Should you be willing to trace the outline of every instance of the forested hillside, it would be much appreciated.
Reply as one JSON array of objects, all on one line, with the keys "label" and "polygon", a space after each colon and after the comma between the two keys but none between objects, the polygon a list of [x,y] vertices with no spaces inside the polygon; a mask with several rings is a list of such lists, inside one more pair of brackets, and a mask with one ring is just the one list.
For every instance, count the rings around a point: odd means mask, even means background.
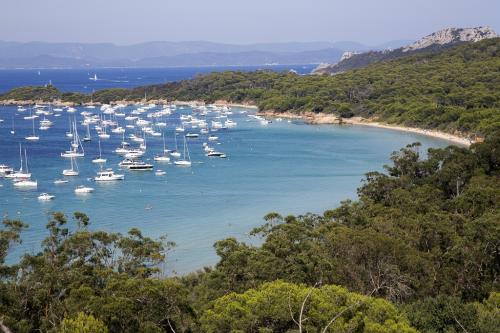
[{"label": "forested hillside", "polygon": [[[403,125],[483,136],[500,128],[500,37],[456,46],[437,53],[424,53],[386,62],[382,62],[334,76],[301,76],[291,73],[280,73],[261,71],[246,73],[229,71],[201,76],[192,80],[128,89],[112,89],[97,91],[93,96],[93,102],[108,103],[121,100],[133,101],[165,99],[172,100],[202,100],[208,102],[223,100],[236,103],[246,102],[255,104],[262,110],[300,112],[332,113],[344,117],[360,116]],[[50,86],[45,88],[37,87],[18,88],[0,96],[0,100],[36,100],[51,101],[55,99],[77,103],[90,102],[90,96],[74,93],[62,93]]]},{"label": "forested hillside", "polygon": [[217,242],[214,247],[220,259],[216,265],[182,277],[164,277],[159,270],[173,244],[163,238],[151,239],[135,228],[126,235],[94,230],[86,214],[76,213],[71,219],[59,213],[52,214],[47,225],[47,236],[38,254],[26,253],[17,264],[5,263],[9,248],[19,240],[25,226],[21,221],[6,219],[0,233],[0,322],[15,332],[338,332],[458,332],[492,333],[500,326],[500,284],[500,135],[492,133],[481,143],[474,144],[469,148],[449,147],[442,149],[430,149],[423,159],[419,144],[412,144],[393,154],[385,173],[373,172],[367,174],[357,201],[347,201],[321,215],[283,216],[277,213],[267,214],[264,224],[251,233],[262,240],[261,246],[253,246],[231,238]]}]

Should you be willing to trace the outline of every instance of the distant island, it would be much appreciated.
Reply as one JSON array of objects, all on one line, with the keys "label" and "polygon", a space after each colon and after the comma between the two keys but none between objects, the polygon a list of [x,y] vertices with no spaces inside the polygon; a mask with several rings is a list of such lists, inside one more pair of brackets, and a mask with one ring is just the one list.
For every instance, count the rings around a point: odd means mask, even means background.
[{"label": "distant island", "polygon": [[0,41],[0,69],[82,68],[101,68],[112,67],[135,68],[187,67],[212,66],[243,66],[277,64],[305,64],[334,63],[338,61],[345,50],[365,51],[370,50],[381,50],[391,47],[399,47],[405,45],[410,41],[394,41],[372,46],[347,41],[341,42],[306,42],[266,43],[242,45],[217,43],[200,41],[178,42],[151,42],[129,45],[117,45],[109,43],[61,43],[31,42],[25,43]]}]

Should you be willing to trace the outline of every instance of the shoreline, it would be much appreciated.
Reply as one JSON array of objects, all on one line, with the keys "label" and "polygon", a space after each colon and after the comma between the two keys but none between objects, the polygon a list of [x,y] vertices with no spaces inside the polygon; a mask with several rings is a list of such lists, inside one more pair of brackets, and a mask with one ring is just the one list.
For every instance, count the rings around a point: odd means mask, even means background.
[{"label": "shoreline", "polygon": [[[137,101],[119,100],[108,103],[112,105],[123,104],[128,106],[140,103],[169,104],[184,105],[182,106],[191,105],[195,105],[199,106],[212,104],[217,106],[240,107],[245,108],[258,109],[258,107],[251,103],[232,103],[225,100],[218,100],[213,103],[207,103],[203,101],[199,100],[188,101],[176,100],[156,99],[158,100]],[[6,106],[19,105],[23,105],[48,104],[50,102],[45,102],[41,100],[4,100],[0,101],[0,105]],[[74,106],[103,105],[103,103],[99,102],[89,103],[83,103],[63,102],[59,100],[56,100],[50,103],[53,106],[63,106],[61,107],[69,106],[76,107]]]},{"label": "shoreline", "polygon": [[[440,139],[452,142],[456,144],[468,147],[473,143],[482,141],[482,139],[472,139],[462,134],[453,134],[437,130],[419,128],[400,125],[396,125],[380,122],[374,119],[369,119],[361,117],[341,118],[331,114],[324,114],[309,112],[298,114],[290,112],[277,112],[272,110],[264,111],[259,111],[257,106],[252,103],[232,103],[225,100],[217,100],[213,103],[207,103],[201,100],[186,101],[178,100],[169,101],[165,99],[157,99],[159,100],[137,101],[113,101],[108,104],[118,104],[133,105],[139,103],[172,104],[181,105],[196,105],[198,106],[211,104],[219,106],[248,108],[257,110],[257,115],[273,118],[296,119],[303,120],[305,123],[313,125],[326,125],[330,124],[362,126],[367,126],[418,134]],[[2,105],[32,105],[37,103],[46,104],[46,102],[30,100],[19,101],[15,100],[5,100],[0,103]],[[73,106],[102,105],[102,103],[86,103],[80,104],[68,102],[56,101],[50,103],[55,106]]]},{"label": "shoreline", "polygon": [[262,111],[257,113],[262,116],[274,118],[299,119],[307,123],[316,125],[321,124],[353,125],[354,126],[366,126],[386,129],[418,134],[449,141],[459,145],[468,147],[475,142],[479,142],[482,140],[474,140],[462,135],[453,134],[441,131],[428,129],[383,123],[381,122],[360,117],[344,118],[339,118],[333,115],[310,113],[297,114],[289,112],[280,113],[272,111]]}]

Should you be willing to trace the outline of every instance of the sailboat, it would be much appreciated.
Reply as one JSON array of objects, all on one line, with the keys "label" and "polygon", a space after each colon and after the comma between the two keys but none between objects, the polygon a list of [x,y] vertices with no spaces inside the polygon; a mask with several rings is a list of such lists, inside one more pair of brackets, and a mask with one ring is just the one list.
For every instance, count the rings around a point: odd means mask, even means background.
[{"label": "sailboat", "polygon": [[183,158],[174,162],[174,164],[178,166],[189,167],[191,166],[191,163],[189,154],[189,150],[186,143],[186,139],[184,135],[184,141]]},{"label": "sailboat", "polygon": [[34,118],[32,118],[32,131],[33,129],[32,135],[25,137],[26,140],[33,141],[37,141],[39,140],[39,136],[35,135],[34,120]]},{"label": "sailboat", "polygon": [[107,159],[102,158],[101,143],[100,139],[99,142],[99,157],[92,160],[92,163],[106,163]]},{"label": "sailboat", "polygon": [[[71,164],[71,169],[64,169],[62,173],[65,176],[78,176],[79,174],[78,167],[75,160],[74,161],[74,157],[72,157],[70,158]],[[76,169],[75,167],[76,165]]]},{"label": "sailboat", "polygon": [[89,78],[89,80],[93,81],[97,81],[98,79],[97,75],[95,73],[94,76]]},{"label": "sailboat", "polygon": [[175,150],[171,152],[170,151],[170,155],[173,157],[178,158],[181,156],[180,152],[178,152],[177,137],[177,135],[174,131],[175,148]]},{"label": "sailboat", "polygon": [[10,132],[11,134],[15,134],[14,123],[14,117],[12,117],[12,130]]},{"label": "sailboat", "polygon": [[23,164],[22,149],[21,144],[19,144],[20,162],[20,168],[19,170],[5,175],[5,178],[8,178],[16,180],[17,179],[29,179],[31,176],[31,174],[24,170],[23,169]]},{"label": "sailboat", "polygon": [[15,181],[13,185],[16,187],[31,188],[36,188],[37,186],[37,182],[36,180],[32,180],[30,179],[31,175],[29,172],[28,168],[27,157],[26,148],[24,151],[25,159],[26,171],[26,175],[29,175],[29,177],[24,178],[20,178],[20,180],[16,181]]},{"label": "sailboat", "polygon": [[75,123],[74,121],[72,130],[73,136],[72,134],[73,139],[72,141],[70,150],[66,151],[62,153],[61,154],[62,157],[84,157],[84,150],[81,141],[80,141],[76,125],[76,121]]},{"label": "sailboat", "polygon": [[70,118],[69,119],[69,130],[70,131],[66,132],[66,137],[71,138],[73,138],[73,125]]},{"label": "sailboat", "polygon": [[166,150],[165,139],[164,135],[162,132],[163,144],[163,154],[159,155],[156,155],[154,158],[155,161],[162,162],[169,162],[170,160],[166,153],[167,149]]},{"label": "sailboat", "polygon": [[86,134],[83,138],[82,141],[85,142],[90,142],[91,140],[91,138],[89,125],[87,122],[86,130]]}]

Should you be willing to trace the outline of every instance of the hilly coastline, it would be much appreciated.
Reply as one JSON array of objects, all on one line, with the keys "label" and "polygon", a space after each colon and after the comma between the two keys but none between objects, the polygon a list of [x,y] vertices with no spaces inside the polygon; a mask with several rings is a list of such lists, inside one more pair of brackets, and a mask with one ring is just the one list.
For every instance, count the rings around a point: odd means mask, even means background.
[{"label": "hilly coastline", "polygon": [[408,45],[397,48],[387,48],[383,50],[370,50],[367,52],[359,52],[352,50],[344,53],[341,59],[338,63],[320,65],[312,72],[315,74],[334,74],[357,68],[364,67],[375,62],[392,60],[422,52],[438,52],[443,49],[460,43],[471,42],[476,42],[485,39],[497,37],[497,33],[488,27],[478,27],[476,28],[449,28],[440,30],[422,38]]}]

